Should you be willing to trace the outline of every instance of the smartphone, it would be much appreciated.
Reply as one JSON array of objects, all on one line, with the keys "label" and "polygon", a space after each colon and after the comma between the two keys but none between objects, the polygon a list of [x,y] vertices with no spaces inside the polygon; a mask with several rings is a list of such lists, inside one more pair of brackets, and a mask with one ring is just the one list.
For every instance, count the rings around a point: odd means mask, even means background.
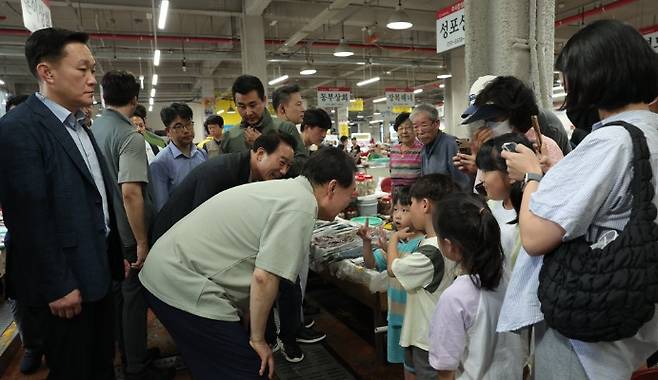
[{"label": "smartphone", "polygon": [[542,137],[540,127],[538,120],[538,118],[536,115],[532,115],[531,118],[532,123],[532,127],[534,130],[536,134],[537,153],[541,153],[542,141]]},{"label": "smartphone", "polygon": [[509,142],[502,144],[502,145],[501,149],[509,152],[516,152],[516,148],[517,144],[513,142]]},{"label": "smartphone", "polygon": [[471,155],[472,153],[470,141],[469,139],[457,139],[458,149],[458,150],[460,154]]}]

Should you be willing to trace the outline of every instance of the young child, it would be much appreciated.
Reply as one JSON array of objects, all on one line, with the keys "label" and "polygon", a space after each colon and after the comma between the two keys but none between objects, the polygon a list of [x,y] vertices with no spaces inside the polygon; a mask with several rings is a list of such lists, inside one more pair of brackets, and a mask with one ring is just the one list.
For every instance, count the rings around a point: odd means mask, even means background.
[{"label": "young child", "polygon": [[388,245],[387,256],[387,266],[389,275],[394,276],[407,292],[407,299],[400,339],[400,345],[405,348],[405,363],[412,363],[418,380],[436,379],[437,373],[429,364],[428,355],[429,346],[428,335],[430,318],[440,294],[453,280],[455,263],[449,260],[445,260],[438,248],[437,241],[432,222],[432,213],[436,208],[435,204],[449,193],[457,191],[457,187],[449,177],[441,174],[432,174],[418,178],[410,191],[411,201],[410,212],[412,225],[415,230],[425,230],[426,237],[411,254],[400,257],[398,243],[416,234],[408,228],[401,229],[392,235]]},{"label": "young child", "polygon": [[502,249],[506,257],[505,268],[510,274],[521,247],[521,243],[518,225],[518,214],[521,204],[523,186],[521,182],[516,182],[509,178],[505,161],[501,156],[502,145],[509,142],[524,145],[532,149],[532,143],[524,136],[517,133],[508,133],[487,141],[481,146],[476,159],[476,164],[483,174],[483,182],[489,201],[487,202],[500,227]]},{"label": "young child", "polygon": [[501,247],[499,225],[485,202],[473,194],[451,194],[438,203],[434,224],[440,250],[445,257],[458,263],[460,274],[441,295],[433,315],[430,327],[430,349],[429,358],[431,366],[439,371],[438,379],[478,379],[482,380],[521,379],[523,374],[523,363],[522,340],[519,335],[511,333],[496,333],[496,326],[505,292],[503,273],[504,254]]},{"label": "young child", "polygon": [[[412,363],[405,363],[404,349],[400,345],[400,335],[403,322],[407,295],[405,290],[395,278],[391,278],[387,292],[388,303],[387,356],[389,363],[404,363],[405,375],[406,380],[414,379],[413,367]],[[423,239],[424,235],[422,231],[414,229],[411,220],[410,208],[411,202],[409,187],[399,187],[393,194],[393,209],[392,216],[394,229],[397,231],[408,228],[416,232],[407,240],[399,241],[397,248],[399,257],[403,257],[415,250]],[[385,249],[389,248],[384,233],[380,230],[380,247],[373,252],[370,234],[370,228],[366,225],[359,230],[358,234],[363,240],[363,254],[365,266],[370,269],[374,268],[380,271],[387,271],[387,258]]]}]

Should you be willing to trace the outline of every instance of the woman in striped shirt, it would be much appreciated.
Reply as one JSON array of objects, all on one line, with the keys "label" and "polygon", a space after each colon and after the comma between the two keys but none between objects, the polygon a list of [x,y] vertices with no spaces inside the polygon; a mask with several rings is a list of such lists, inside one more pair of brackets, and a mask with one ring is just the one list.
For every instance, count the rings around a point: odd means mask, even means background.
[{"label": "woman in striped shirt", "polygon": [[423,146],[416,138],[411,121],[409,119],[410,114],[405,112],[398,115],[394,123],[394,129],[398,134],[399,143],[392,146],[389,155],[390,159],[389,164],[392,183],[393,188],[411,186],[420,175],[421,167],[421,150]]}]

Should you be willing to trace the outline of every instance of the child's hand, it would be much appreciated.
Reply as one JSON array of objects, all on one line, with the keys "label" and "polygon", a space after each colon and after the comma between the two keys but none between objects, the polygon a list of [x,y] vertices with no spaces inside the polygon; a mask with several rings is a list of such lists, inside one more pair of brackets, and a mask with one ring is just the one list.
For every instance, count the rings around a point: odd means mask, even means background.
[{"label": "child's hand", "polygon": [[366,221],[364,225],[358,229],[357,234],[362,240],[367,241],[371,240],[371,230],[369,227],[369,221],[367,218]]},{"label": "child's hand", "polygon": [[386,252],[388,245],[388,240],[386,236],[386,232],[383,227],[379,228],[378,240],[378,244],[382,251]]},{"label": "child's hand", "polygon": [[404,229],[399,230],[393,234],[392,239],[393,240],[394,239],[397,241],[401,240],[405,240],[411,237],[415,234],[409,227],[402,228]]}]

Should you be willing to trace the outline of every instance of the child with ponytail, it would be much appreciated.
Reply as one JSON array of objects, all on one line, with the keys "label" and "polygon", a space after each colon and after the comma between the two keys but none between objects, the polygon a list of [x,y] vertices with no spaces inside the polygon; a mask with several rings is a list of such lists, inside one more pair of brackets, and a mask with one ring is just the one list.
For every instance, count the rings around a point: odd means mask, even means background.
[{"label": "child with ponytail", "polygon": [[440,296],[430,324],[430,343],[429,360],[432,367],[439,371],[439,379],[479,379],[484,380],[521,379],[523,374],[523,354],[521,336],[511,333],[496,333],[496,326],[505,291],[504,270],[504,257],[500,240],[500,228],[486,203],[476,195],[457,193],[448,195],[438,203],[434,217],[434,227],[442,254],[447,258],[456,262],[461,273]]}]

